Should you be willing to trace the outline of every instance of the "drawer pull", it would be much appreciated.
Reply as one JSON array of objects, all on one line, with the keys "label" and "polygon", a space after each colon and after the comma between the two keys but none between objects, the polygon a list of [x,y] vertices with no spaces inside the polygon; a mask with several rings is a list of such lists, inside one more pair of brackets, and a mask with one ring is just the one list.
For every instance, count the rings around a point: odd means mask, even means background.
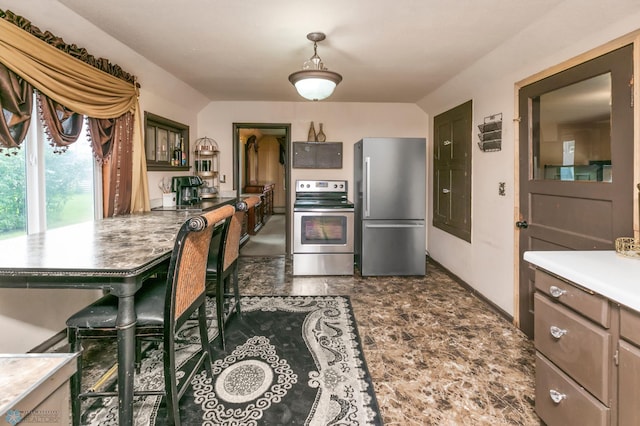
[{"label": "drawer pull", "polygon": [[553,296],[554,298],[558,298],[565,294],[567,291],[556,286],[551,285],[549,290],[552,297]]},{"label": "drawer pull", "polygon": [[566,394],[563,394],[553,389],[552,389],[549,391],[550,397],[555,404],[559,404],[562,400],[566,399]]},{"label": "drawer pull", "polygon": [[566,329],[562,329],[556,326],[551,326],[550,329],[550,333],[555,339],[559,339],[560,338],[567,333],[567,330]]}]

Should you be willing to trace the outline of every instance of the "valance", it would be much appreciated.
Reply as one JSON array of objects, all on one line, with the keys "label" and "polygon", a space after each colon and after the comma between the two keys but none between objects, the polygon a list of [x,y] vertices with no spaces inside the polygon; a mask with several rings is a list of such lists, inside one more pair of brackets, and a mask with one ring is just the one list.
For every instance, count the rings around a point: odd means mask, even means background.
[{"label": "valance", "polygon": [[[18,16],[0,11],[0,30],[0,64],[4,65],[0,70],[5,80],[0,87],[0,95],[7,89],[12,91],[11,99],[7,100],[0,96],[0,102],[4,115],[4,123],[0,123],[0,148],[15,148],[20,145],[28,127],[31,110],[27,111],[27,92],[38,91],[41,114],[53,145],[63,149],[77,139],[79,116],[89,116],[89,128],[96,157],[103,165],[104,216],[109,216],[149,210],[148,188],[138,100],[139,93],[135,78],[122,79],[99,69],[56,47],[65,43],[54,37],[54,45],[47,44],[47,38],[37,37],[31,34],[35,29],[38,34],[43,34],[25,20],[21,22],[30,32],[5,19],[10,16],[15,21],[20,21]],[[16,125],[16,120],[25,120],[24,126]],[[98,65],[109,64],[104,60],[99,60]],[[114,152],[116,158],[107,158]],[[126,77],[131,77],[125,73],[120,73]]]},{"label": "valance", "polygon": [[138,91],[136,85],[105,73],[51,46],[5,20],[0,19],[0,62],[13,71],[39,91],[72,111],[94,118],[116,118],[128,112],[134,112],[137,103]]}]

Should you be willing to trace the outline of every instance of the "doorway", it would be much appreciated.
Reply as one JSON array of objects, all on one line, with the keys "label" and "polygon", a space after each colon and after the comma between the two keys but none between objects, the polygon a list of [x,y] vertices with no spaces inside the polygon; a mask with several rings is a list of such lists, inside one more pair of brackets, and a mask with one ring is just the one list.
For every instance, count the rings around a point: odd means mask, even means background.
[{"label": "doorway", "polygon": [[244,188],[249,184],[253,185],[265,183],[274,183],[274,200],[273,205],[274,213],[284,215],[285,251],[286,255],[291,254],[290,221],[290,175],[291,171],[289,157],[291,143],[290,136],[292,126],[288,123],[233,123],[233,159],[234,163],[233,176],[233,187],[239,199],[244,193]]},{"label": "doorway", "polygon": [[518,325],[528,336],[533,337],[533,319],[534,269],[522,258],[525,250],[612,250],[616,237],[633,235],[633,154],[634,150],[632,86],[633,70],[633,47],[628,45],[522,87],[518,95],[520,123],[519,130],[519,197],[520,217],[516,225],[519,229],[519,248]]}]

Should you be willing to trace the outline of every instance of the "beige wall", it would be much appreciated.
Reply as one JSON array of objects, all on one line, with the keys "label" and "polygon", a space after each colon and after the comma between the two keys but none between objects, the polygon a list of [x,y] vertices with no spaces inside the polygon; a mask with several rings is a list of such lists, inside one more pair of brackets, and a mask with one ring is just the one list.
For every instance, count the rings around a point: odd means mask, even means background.
[{"label": "beige wall", "polygon": [[[0,7],[28,17],[36,25],[63,37],[65,41],[85,47],[94,55],[108,58],[139,77],[142,87],[140,100],[143,109],[189,125],[191,129],[191,141],[203,136],[214,137],[221,151],[221,174],[227,175],[227,182],[220,185],[222,190],[233,194],[232,123],[291,123],[293,141],[306,141],[310,121],[323,122],[328,141],[343,141],[344,168],[332,170],[292,169],[292,179],[345,179],[352,183],[353,144],[364,136],[425,136],[431,147],[429,123],[433,116],[473,98],[474,124],[482,123],[483,117],[502,112],[504,120],[502,152],[483,153],[474,147],[472,186],[472,243],[467,243],[432,227],[428,219],[427,247],[433,257],[507,312],[513,314],[514,264],[514,208],[516,201],[513,121],[517,116],[514,106],[514,83],[637,28],[640,21],[640,13],[623,15],[616,24],[602,27],[598,15],[582,13],[581,0],[567,0],[549,12],[549,23],[543,19],[483,57],[416,104],[339,103],[325,102],[211,102],[182,82],[69,11],[58,2],[47,0],[12,1],[0,0]],[[68,312],[84,305],[95,293],[53,291],[43,294],[34,290],[2,290],[0,297],[0,352],[19,352],[27,350],[62,328]],[[152,205],[160,204],[161,191],[156,187],[164,173],[149,173],[149,187]],[[560,31],[548,31],[559,16],[574,16]],[[506,182],[506,197],[498,196],[498,182]],[[602,13],[616,14],[616,8],[603,4]],[[428,177],[431,173],[432,155],[428,148]],[[430,179],[427,183],[429,205],[432,198]]]},{"label": "beige wall", "polygon": [[[46,0],[12,1],[0,0],[0,9],[9,10],[26,17],[42,30],[49,30],[69,43],[73,43],[86,48],[94,56],[107,58],[138,77],[141,86],[140,97],[141,109],[190,125],[193,142],[197,125],[197,113],[208,101],[200,94],[162,69],[147,60],[71,12],[58,2]],[[0,353],[21,353],[29,350],[64,329],[66,318],[100,296],[101,292],[93,290],[46,290],[0,289]],[[149,173],[149,188],[152,201],[157,198],[157,205],[161,204],[161,191],[157,185],[163,176],[171,173]]]},{"label": "beige wall", "polygon": [[[474,132],[474,149],[472,155],[472,233],[471,244],[459,239],[429,225],[427,246],[431,256],[509,314],[514,314],[514,290],[517,283],[515,268],[519,261],[515,252],[517,233],[515,226],[517,201],[515,143],[514,124],[518,114],[514,106],[514,87],[515,83],[637,29],[640,21],[640,13],[621,15],[617,24],[601,27],[598,15],[579,14],[581,19],[566,21],[567,36],[559,39],[556,31],[549,31],[558,15],[568,16],[581,10],[578,1],[569,0],[550,12],[547,17],[528,28],[524,28],[521,33],[481,59],[432,93],[419,101],[418,105],[429,115],[431,124],[434,116],[473,98],[473,116],[474,126],[483,122],[484,117],[498,113],[503,113],[502,151],[482,153],[475,145],[478,139]],[[498,196],[499,182],[506,182],[506,196]],[[433,200],[433,190],[429,189],[428,200]],[[615,14],[616,10],[608,9],[601,12]],[[428,163],[432,164],[432,153]],[[630,187],[630,197],[634,196]]]}]

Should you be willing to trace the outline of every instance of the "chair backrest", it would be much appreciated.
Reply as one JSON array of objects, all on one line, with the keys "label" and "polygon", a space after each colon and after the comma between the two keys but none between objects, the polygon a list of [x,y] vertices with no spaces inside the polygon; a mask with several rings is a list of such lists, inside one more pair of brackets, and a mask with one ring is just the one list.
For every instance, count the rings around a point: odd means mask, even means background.
[{"label": "chair backrest", "polygon": [[222,242],[235,212],[234,206],[226,205],[191,218],[184,222],[177,234],[170,262],[167,279],[167,295],[172,302],[165,305],[165,319],[169,314],[174,326],[186,320],[191,313],[199,304],[205,296],[205,284],[207,260],[213,233],[216,226],[223,226]]},{"label": "chair backrest", "polygon": [[226,270],[239,256],[239,248],[243,225],[244,217],[249,208],[253,207],[260,201],[260,197],[256,196],[252,196],[239,201],[236,205],[236,211],[229,226],[229,230],[227,236],[227,242],[224,248],[224,257],[223,270]]}]

